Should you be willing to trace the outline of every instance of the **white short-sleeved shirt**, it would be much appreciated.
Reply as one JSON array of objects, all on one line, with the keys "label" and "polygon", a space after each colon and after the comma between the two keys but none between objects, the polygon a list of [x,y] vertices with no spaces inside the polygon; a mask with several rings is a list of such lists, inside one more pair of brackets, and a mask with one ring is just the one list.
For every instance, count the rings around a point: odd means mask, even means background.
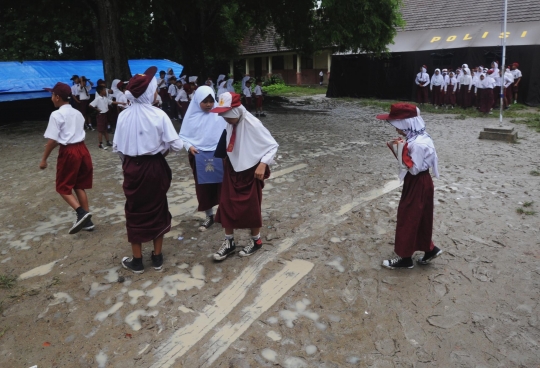
[{"label": "white short-sleeved shirt", "polygon": [[252,96],[251,90],[250,88],[246,86],[243,91],[243,93],[247,98],[248,96],[248,98]]},{"label": "white short-sleeved shirt", "polygon": [[85,119],[81,113],[68,104],[65,104],[51,114],[47,128],[43,137],[54,140],[60,144],[63,145],[78,143],[84,141],[85,137],[84,125]]},{"label": "white short-sleeved shirt", "polygon": [[255,95],[257,96],[261,96],[263,95],[261,86],[257,85],[254,90]]},{"label": "white short-sleeved shirt", "polygon": [[71,86],[71,91],[73,96],[77,96],[79,93],[79,84],[75,84]]},{"label": "white short-sleeved shirt", "polygon": [[177,91],[179,89],[175,86],[177,85],[171,84],[168,89],[168,93],[173,97],[177,95]]},{"label": "white short-sleeved shirt", "polygon": [[511,71],[514,77],[514,81],[515,80],[522,77],[522,74],[520,70],[518,69],[516,69]]},{"label": "white short-sleeved shirt", "polygon": [[90,103],[90,105],[100,110],[100,113],[104,113],[108,112],[109,108],[108,109],[109,104],[112,104],[112,101],[105,96],[101,96],[97,94],[94,100]]},{"label": "white short-sleeved shirt", "polygon": [[181,102],[187,102],[189,101],[188,96],[185,90],[181,89],[180,89],[177,94],[175,100]]},{"label": "white short-sleeved shirt", "polygon": [[79,100],[89,100],[90,98],[90,91],[92,88],[92,86],[88,84],[84,87],[78,85],[78,91],[77,95],[79,96]]}]

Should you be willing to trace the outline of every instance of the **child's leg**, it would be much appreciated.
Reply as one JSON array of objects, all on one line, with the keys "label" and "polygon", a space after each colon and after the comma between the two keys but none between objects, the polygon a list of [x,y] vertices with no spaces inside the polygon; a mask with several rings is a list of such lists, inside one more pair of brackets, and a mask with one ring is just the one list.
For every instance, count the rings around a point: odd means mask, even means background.
[{"label": "child's leg", "polygon": [[82,207],[82,206],[77,199],[73,194],[60,194],[63,199],[75,210],[80,207]]},{"label": "child's leg", "polygon": [[78,202],[83,209],[87,212],[89,212],[89,208],[88,199],[87,195],[84,189],[75,189],[75,193],[77,197],[78,201]]},{"label": "child's leg", "polygon": [[142,244],[140,243],[131,243],[132,247],[132,253],[134,258],[142,258]]},{"label": "child's leg", "polygon": [[104,134],[106,141],[109,142],[109,136],[107,131],[105,131]]},{"label": "child's leg", "polygon": [[158,255],[161,254],[162,250],[162,246],[164,237],[163,235],[153,240],[154,250],[154,255]]},{"label": "child's leg", "polygon": [[225,236],[233,236],[234,234],[234,229],[232,228],[225,228]]},{"label": "child's leg", "polygon": [[102,142],[102,133],[100,132],[98,132],[98,141],[100,145]]},{"label": "child's leg", "polygon": [[262,228],[253,228],[252,227],[251,232],[252,237],[258,236],[260,233],[260,229]]}]

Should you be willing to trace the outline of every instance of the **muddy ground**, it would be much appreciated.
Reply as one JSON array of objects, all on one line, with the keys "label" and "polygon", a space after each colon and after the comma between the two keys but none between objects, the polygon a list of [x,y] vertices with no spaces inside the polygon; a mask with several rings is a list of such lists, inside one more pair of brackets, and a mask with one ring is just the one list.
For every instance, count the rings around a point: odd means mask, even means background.
[{"label": "muddy ground", "polygon": [[[164,242],[165,268],[160,274],[149,267],[150,243],[143,246],[147,272],[136,276],[120,268],[120,258],[131,254],[126,240],[120,160],[110,151],[98,151],[96,132],[87,134],[87,142],[94,161],[94,186],[89,195],[96,231],[67,235],[74,216],[54,190],[56,151],[49,161],[49,169],[40,172],[38,167],[43,148],[46,123],[25,123],[0,129],[0,274],[20,277],[12,288],[0,288],[0,367],[8,367],[258,367],[535,367],[540,365],[539,253],[539,215],[517,213],[518,207],[529,213],[540,210],[540,178],[529,173],[540,168],[537,133],[517,124],[520,139],[518,145],[477,139],[480,130],[497,119],[457,119],[451,115],[425,115],[426,124],[438,150],[441,178],[436,180],[434,242],[446,252],[431,265],[396,271],[380,268],[381,261],[392,255],[395,221],[400,189],[395,172],[395,160],[384,143],[396,135],[391,127],[373,118],[380,111],[351,102],[317,96],[306,101],[297,100],[270,111],[264,122],[280,144],[276,165],[264,191],[264,251],[245,260],[235,256],[217,264],[209,257],[221,244],[222,232],[219,224],[200,234],[192,175],[185,152],[167,157],[173,172],[173,184],[168,196],[174,225]],[[237,231],[237,243],[246,244],[247,231]]]}]

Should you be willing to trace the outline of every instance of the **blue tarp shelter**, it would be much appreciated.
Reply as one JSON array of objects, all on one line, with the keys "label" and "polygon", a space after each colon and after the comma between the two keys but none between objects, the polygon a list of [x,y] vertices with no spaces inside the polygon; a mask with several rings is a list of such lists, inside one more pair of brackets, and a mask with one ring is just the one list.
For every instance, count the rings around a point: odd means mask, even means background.
[{"label": "blue tarp shelter", "polygon": [[[101,60],[88,60],[84,61],[36,61],[14,62],[0,62],[0,102],[21,100],[50,97],[50,93],[43,90],[43,88],[54,86],[58,82],[63,82],[69,85],[73,85],[70,79],[74,74],[81,76],[85,76],[95,84],[98,79],[104,79],[103,64]],[[160,70],[166,70],[172,68],[175,75],[179,76],[183,69],[182,65],[169,60],[143,59],[141,60],[129,60],[129,64],[132,74],[143,73],[149,66],[155,66]]]}]

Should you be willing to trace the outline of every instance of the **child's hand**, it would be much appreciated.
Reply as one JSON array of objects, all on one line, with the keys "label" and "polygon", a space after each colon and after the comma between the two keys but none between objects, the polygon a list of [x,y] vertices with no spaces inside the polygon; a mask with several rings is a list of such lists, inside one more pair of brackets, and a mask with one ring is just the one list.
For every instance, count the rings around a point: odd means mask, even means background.
[{"label": "child's hand", "polygon": [[43,160],[41,161],[39,166],[42,171],[44,169],[47,168],[48,165],[46,160]]},{"label": "child's hand", "polygon": [[189,149],[189,152],[193,155],[197,154],[200,152],[193,146],[192,145]]},{"label": "child's hand", "polygon": [[254,175],[256,179],[260,180],[264,180],[264,176],[266,169],[267,164],[260,162],[256,170]]}]

